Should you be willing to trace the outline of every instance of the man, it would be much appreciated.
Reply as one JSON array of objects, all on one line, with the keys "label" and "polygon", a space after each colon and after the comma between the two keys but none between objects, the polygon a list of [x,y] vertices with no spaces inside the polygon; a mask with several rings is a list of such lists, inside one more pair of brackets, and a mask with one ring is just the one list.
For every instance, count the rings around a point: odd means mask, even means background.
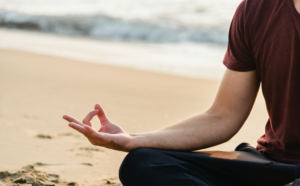
[{"label": "man", "polygon": [[[300,0],[243,0],[237,9],[230,28],[228,48],[223,62],[227,68],[221,83],[218,93],[212,106],[204,113],[200,114],[174,125],[158,131],[140,134],[128,134],[122,128],[108,120],[99,104],[91,111],[81,123],[68,115],[63,118],[70,122],[69,126],[85,135],[92,144],[117,150],[129,152],[120,169],[120,178],[124,186],[170,186],[215,185],[284,185],[299,177],[296,164],[300,163],[300,119],[299,115],[300,104]],[[226,142],[236,134],[242,126],[250,113],[258,92],[260,81],[262,84],[262,88],[269,116],[264,135],[258,139],[257,150],[246,144],[241,144],[233,153],[217,152],[205,152],[196,153],[191,151],[205,148]],[[90,120],[97,115],[102,125],[99,131],[92,130]]]}]

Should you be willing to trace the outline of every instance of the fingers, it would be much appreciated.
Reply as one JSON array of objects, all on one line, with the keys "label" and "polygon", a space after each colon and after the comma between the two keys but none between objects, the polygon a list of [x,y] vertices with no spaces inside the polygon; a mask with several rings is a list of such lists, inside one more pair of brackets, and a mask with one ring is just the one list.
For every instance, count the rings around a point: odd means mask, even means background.
[{"label": "fingers", "polygon": [[102,124],[108,122],[109,122],[109,121],[105,114],[103,109],[102,108],[99,104],[96,104],[94,108],[100,111],[97,113],[97,115],[99,119]]},{"label": "fingers", "polygon": [[103,144],[105,141],[105,137],[104,139],[103,133],[100,133],[94,130],[94,129],[87,125],[85,125],[84,128],[86,132],[86,137],[92,140],[98,142],[95,144],[99,145]]},{"label": "fingers", "polygon": [[102,146],[102,145],[107,143],[107,139],[105,138],[105,134],[103,133],[99,133],[89,126],[88,125],[84,125],[82,126],[72,122],[70,122],[69,125],[72,128],[76,130],[81,133],[88,138],[90,142],[94,145],[98,145]]},{"label": "fingers", "polygon": [[84,125],[81,124],[80,126],[79,124],[72,122],[69,123],[69,127],[70,127],[85,135],[86,135],[86,130],[84,129]]},{"label": "fingers", "polygon": [[84,128],[87,134],[88,135],[92,137],[96,137],[97,135],[97,131],[96,131],[92,128],[91,127],[86,125],[85,127],[84,125]]},{"label": "fingers", "polygon": [[98,114],[99,110],[97,109],[94,110],[88,113],[86,117],[84,118],[82,122],[87,125],[90,126],[92,126],[90,121],[91,121],[94,116]]},{"label": "fingers", "polygon": [[92,139],[103,141],[104,139],[104,133],[100,133],[96,131],[92,128],[89,126],[85,125],[84,128],[86,132],[86,136],[89,138],[94,138]]},{"label": "fingers", "polygon": [[86,137],[88,138],[90,142],[94,145],[98,145],[97,144],[95,141],[95,140],[97,137],[97,132],[89,126],[85,125],[79,125],[75,123],[71,122],[69,123],[69,127],[70,127],[76,130],[81,133]]},{"label": "fingers", "polygon": [[79,121],[72,117],[67,115],[63,115],[63,119],[64,119],[69,122],[72,122],[77,124],[82,125]]}]

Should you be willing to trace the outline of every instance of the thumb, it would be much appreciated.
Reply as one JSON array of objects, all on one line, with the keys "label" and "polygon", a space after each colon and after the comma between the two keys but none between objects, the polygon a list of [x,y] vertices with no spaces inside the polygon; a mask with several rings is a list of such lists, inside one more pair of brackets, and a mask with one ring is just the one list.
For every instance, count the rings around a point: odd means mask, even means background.
[{"label": "thumb", "polygon": [[103,109],[99,104],[96,104],[94,108],[100,111],[97,113],[97,115],[102,125],[103,124],[109,122],[108,118],[107,118]]}]

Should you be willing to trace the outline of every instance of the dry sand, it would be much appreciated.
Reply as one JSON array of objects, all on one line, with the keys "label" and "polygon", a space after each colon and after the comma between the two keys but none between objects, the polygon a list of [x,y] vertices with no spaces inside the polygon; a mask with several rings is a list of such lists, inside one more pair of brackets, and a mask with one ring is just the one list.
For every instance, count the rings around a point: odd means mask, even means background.
[{"label": "dry sand", "polygon": [[[67,127],[67,123],[60,118],[64,114],[69,114],[81,120],[88,112],[92,110],[95,103],[100,103],[111,120],[121,125],[127,132],[134,133],[155,130],[177,122],[195,114],[205,111],[211,104],[217,91],[219,82],[217,81],[187,78],[136,70],[95,64],[36,54],[10,50],[0,50],[0,171],[14,171],[0,173],[0,179],[16,181],[11,175],[20,173],[22,167],[26,166],[24,175],[29,174],[33,171],[42,171],[45,177],[44,181],[51,181],[51,175],[59,175],[60,183],[64,184],[75,182],[81,185],[106,185],[111,182],[119,183],[117,178],[119,166],[126,153],[114,151],[90,145],[84,137]],[[263,134],[267,116],[263,99],[260,92],[250,117],[239,133],[227,143],[209,149],[213,149],[232,151],[240,142],[247,142],[255,146],[257,138]],[[96,118],[93,122],[96,129],[100,126]],[[37,172],[34,179],[39,179]],[[31,166],[26,165],[35,165],[35,169]]]}]

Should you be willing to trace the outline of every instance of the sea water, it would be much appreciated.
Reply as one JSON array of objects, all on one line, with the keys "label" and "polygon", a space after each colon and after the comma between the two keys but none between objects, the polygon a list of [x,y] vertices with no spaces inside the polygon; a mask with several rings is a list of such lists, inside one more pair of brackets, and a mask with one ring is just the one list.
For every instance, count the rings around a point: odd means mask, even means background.
[{"label": "sea water", "polygon": [[[103,43],[121,43],[125,48],[126,43],[133,49],[148,51],[151,59],[134,61],[134,57],[129,55],[128,59],[120,60],[111,57],[106,60],[113,65],[119,65],[187,76],[220,79],[225,68],[222,64],[222,60],[224,56],[228,39],[228,32],[231,20],[237,7],[241,0],[143,0],[39,0],[0,0],[0,27],[5,28],[31,31],[50,34],[60,36],[55,39],[64,38],[74,38],[74,42],[70,47],[86,41],[86,48],[77,52],[84,54],[93,55],[88,51],[96,48],[89,48],[89,41]],[[2,46],[7,45],[11,42],[5,38],[0,39]],[[9,34],[9,30],[5,30],[2,35]],[[69,48],[69,57],[73,51]],[[33,48],[36,43],[32,42],[31,45]],[[38,39],[44,39],[45,34]],[[95,58],[94,61],[103,61]],[[40,43],[36,48],[41,47]]]}]

